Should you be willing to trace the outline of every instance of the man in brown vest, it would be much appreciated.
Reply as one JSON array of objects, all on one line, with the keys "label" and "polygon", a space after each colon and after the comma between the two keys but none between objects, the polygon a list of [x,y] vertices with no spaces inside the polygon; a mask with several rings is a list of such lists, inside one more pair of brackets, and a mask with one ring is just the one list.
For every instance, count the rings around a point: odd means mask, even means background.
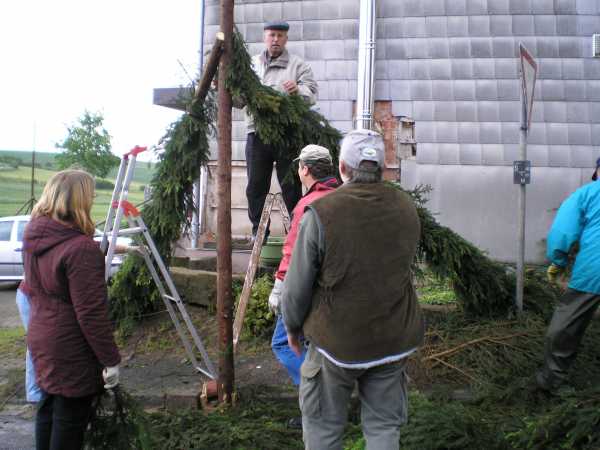
[{"label": "man in brown vest", "polygon": [[420,235],[420,224],[415,206],[407,195],[382,183],[382,172],[384,165],[384,145],[381,135],[368,129],[349,132],[342,142],[339,167],[344,185],[334,192],[316,201],[307,207],[302,219],[290,266],[284,282],[281,307],[290,347],[299,353],[301,333],[310,342],[305,360],[301,368],[300,401],[305,447],[310,450],[342,449],[342,440],[350,397],[356,382],[361,402],[361,420],[368,449],[399,449],[400,427],[407,419],[407,400],[405,371],[406,359],[423,341],[424,327],[412,280],[411,265],[414,259]]}]

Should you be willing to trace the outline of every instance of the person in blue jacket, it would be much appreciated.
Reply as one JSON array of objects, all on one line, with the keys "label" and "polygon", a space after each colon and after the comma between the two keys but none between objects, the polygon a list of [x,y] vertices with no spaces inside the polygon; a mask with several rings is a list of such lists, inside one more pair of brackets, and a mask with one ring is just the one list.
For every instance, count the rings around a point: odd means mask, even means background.
[{"label": "person in blue jacket", "polygon": [[547,238],[547,256],[551,263],[547,271],[549,281],[554,282],[567,265],[569,251],[575,243],[579,243],[579,250],[577,254],[568,286],[555,310],[546,335],[544,362],[543,366],[536,375],[536,381],[539,388],[551,392],[565,382],[569,368],[574,360],[584,334],[600,302],[600,182],[596,182],[600,168],[600,157],[592,178],[593,182],[580,187],[563,202],[558,211]]}]

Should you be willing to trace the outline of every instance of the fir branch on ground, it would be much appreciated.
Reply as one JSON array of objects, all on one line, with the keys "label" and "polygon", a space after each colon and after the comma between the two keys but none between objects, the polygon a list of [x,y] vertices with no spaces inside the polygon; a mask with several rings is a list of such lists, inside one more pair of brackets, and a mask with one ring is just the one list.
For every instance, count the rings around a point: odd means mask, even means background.
[{"label": "fir branch on ground", "polygon": [[562,391],[557,401],[547,411],[540,414],[527,416],[523,420],[523,426],[520,430],[507,435],[507,439],[514,448],[533,449],[600,449],[600,385],[583,391],[567,390]]},{"label": "fir branch on ground", "polygon": [[151,450],[158,448],[153,441],[151,430],[149,426],[148,418],[131,396],[126,393],[122,388],[118,387],[104,393],[95,400],[94,411],[90,422],[90,426],[85,435],[85,448],[92,450]]},{"label": "fir branch on ground", "polygon": [[218,409],[209,413],[189,410],[171,414],[155,414],[151,416],[152,429],[157,437],[157,448],[168,449],[298,449],[303,449],[301,432],[287,428],[286,423],[289,418],[299,415],[297,403],[293,401],[278,400],[267,396],[269,392],[267,387],[240,390],[238,403],[230,408]]}]

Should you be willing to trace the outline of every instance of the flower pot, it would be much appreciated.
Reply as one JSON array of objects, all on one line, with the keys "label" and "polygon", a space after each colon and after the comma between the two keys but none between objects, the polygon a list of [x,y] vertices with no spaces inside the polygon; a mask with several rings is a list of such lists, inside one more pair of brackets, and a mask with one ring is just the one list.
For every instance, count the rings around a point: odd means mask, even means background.
[{"label": "flower pot", "polygon": [[282,250],[285,238],[281,237],[269,237],[266,243],[262,247],[259,260],[259,264],[264,267],[277,267],[282,259]]}]

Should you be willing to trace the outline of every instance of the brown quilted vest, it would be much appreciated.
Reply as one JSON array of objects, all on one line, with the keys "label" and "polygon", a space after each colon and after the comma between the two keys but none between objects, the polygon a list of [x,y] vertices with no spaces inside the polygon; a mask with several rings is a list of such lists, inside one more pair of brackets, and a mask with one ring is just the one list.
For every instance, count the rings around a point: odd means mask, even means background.
[{"label": "brown quilted vest", "polygon": [[412,280],[411,265],[414,259],[421,230],[416,208],[408,195],[381,183],[371,184],[348,184],[311,204],[323,226],[325,246],[324,260],[316,283],[311,310],[304,325],[304,333],[314,344],[326,351],[339,361],[350,363],[367,362],[402,353],[420,345],[423,339],[424,327]]}]

